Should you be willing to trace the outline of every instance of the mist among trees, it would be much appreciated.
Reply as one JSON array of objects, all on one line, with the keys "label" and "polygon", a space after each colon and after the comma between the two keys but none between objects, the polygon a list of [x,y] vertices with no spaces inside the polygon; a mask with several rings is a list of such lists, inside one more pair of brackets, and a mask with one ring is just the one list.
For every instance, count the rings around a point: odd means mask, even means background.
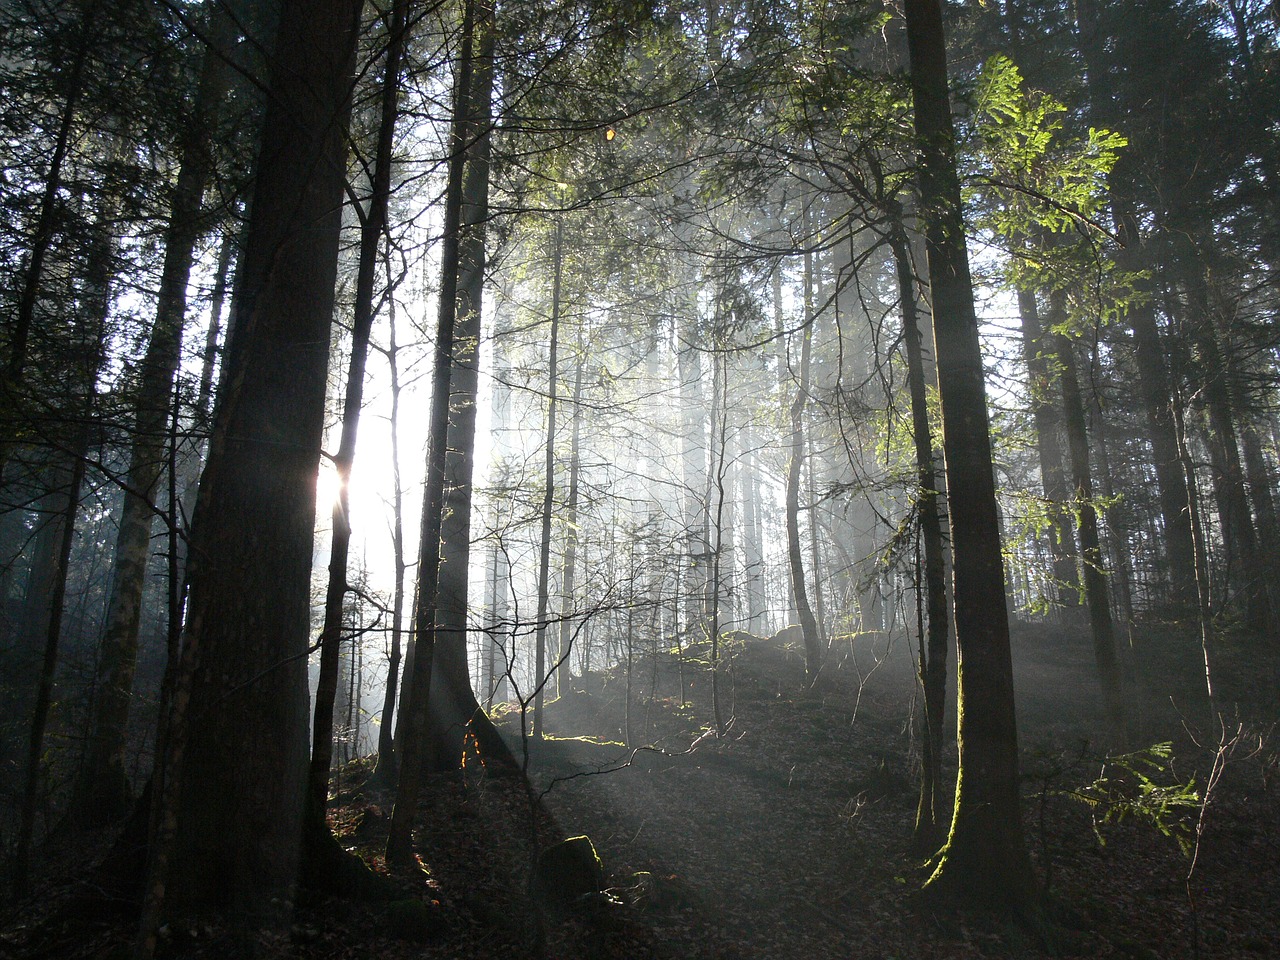
[{"label": "mist among trees", "polygon": [[1275,771],[1280,667],[1280,6],[1261,0],[898,0],[828,4],[360,0],[3,0],[0,18],[0,847],[7,901],[0,953],[21,956],[403,955],[452,957],[1253,956],[1279,950]]}]

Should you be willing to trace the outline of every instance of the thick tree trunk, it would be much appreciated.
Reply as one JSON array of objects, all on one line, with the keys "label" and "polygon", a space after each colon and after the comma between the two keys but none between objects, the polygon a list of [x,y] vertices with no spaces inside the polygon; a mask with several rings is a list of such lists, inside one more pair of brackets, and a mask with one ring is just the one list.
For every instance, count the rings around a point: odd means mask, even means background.
[{"label": "thick tree trunk", "polygon": [[477,52],[473,63],[462,197],[457,322],[450,390],[451,396],[440,570],[435,661],[429,707],[429,738],[433,769],[456,770],[461,765],[464,735],[472,733],[483,757],[507,767],[515,766],[512,756],[477,701],[467,662],[470,538],[481,333],[486,256],[495,32],[493,3],[483,2],[477,4]]},{"label": "thick tree trunk", "polygon": [[352,328],[352,337],[338,452],[334,459],[338,480],[338,500],[332,505],[331,544],[323,622],[319,640],[320,664],[314,707],[312,749],[309,773],[309,814],[322,822],[327,803],[332,755],[334,704],[337,688],[352,525],[349,512],[349,483],[357,445],[370,334],[374,316],[374,287],[389,202],[401,58],[404,46],[407,0],[399,0],[392,6],[381,93],[381,115],[367,211],[363,211]]},{"label": "thick tree trunk", "polygon": [[465,0],[457,73],[453,93],[454,115],[452,123],[442,239],[438,321],[433,357],[426,477],[419,543],[417,596],[415,600],[413,664],[406,683],[398,748],[400,763],[398,788],[386,849],[387,862],[403,865],[414,864],[412,830],[426,765],[426,736],[439,600],[440,551],[445,490],[447,444],[458,295],[465,158],[473,108],[471,101],[476,13],[475,0]]},{"label": "thick tree trunk", "polygon": [[[1246,414],[1240,425],[1240,437],[1246,476],[1257,521],[1261,568],[1266,571],[1263,582],[1270,611],[1280,610],[1280,519],[1277,515],[1273,482],[1256,425]],[[1248,410],[1246,406],[1239,406],[1240,410]]]},{"label": "thick tree trunk", "polygon": [[307,767],[307,659],[312,541],[345,166],[345,124],[361,6],[358,0],[286,1],[282,9],[244,259],[235,297],[240,322],[196,509],[189,568],[190,590],[182,653],[163,743],[159,808],[152,834],[148,902],[140,932],[139,954],[153,950],[161,901],[173,915],[233,908],[244,920],[278,924],[289,916],[299,862]]},{"label": "thick tree trunk", "polygon": [[1029,909],[1035,898],[1035,880],[1022,834],[1017,739],[1007,610],[983,369],[966,247],[946,70],[946,51],[939,0],[905,0],[915,124],[921,156],[918,175],[927,248],[942,417],[953,562],[954,618],[958,651],[959,774],[951,831],[927,888],[942,896],[1016,910]]}]

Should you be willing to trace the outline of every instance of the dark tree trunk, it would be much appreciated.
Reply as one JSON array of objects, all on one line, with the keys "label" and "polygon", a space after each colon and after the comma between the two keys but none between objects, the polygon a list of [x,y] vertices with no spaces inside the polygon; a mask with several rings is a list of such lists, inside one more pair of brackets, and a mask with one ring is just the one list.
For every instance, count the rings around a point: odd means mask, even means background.
[{"label": "dark tree trunk", "polygon": [[1243,599],[1243,613],[1251,628],[1260,634],[1269,632],[1275,622],[1265,583],[1266,572],[1260,568],[1258,543],[1248,496],[1232,404],[1229,370],[1210,317],[1207,283],[1201,265],[1188,256],[1188,331],[1199,360],[1198,368],[1203,377],[1202,398],[1207,413],[1209,445],[1226,572],[1224,580],[1229,592]]},{"label": "dark tree trunk", "polygon": [[[1172,390],[1167,359],[1155,311],[1149,302],[1141,302],[1129,309],[1127,317],[1133,333],[1134,355],[1138,372],[1138,389],[1147,426],[1164,530],[1165,560],[1169,570],[1171,591],[1170,598],[1175,606],[1192,606],[1196,601],[1196,564],[1187,487],[1178,452],[1178,440],[1172,406]],[[1135,215],[1129,202],[1113,195],[1112,208],[1118,232],[1125,245],[1119,253],[1117,266],[1132,271],[1143,265],[1139,247],[1140,241]]]},{"label": "dark tree trunk", "polygon": [[[1095,508],[1083,396],[1080,388],[1074,344],[1064,334],[1054,334],[1054,345],[1062,386],[1064,419],[1067,434],[1075,503],[1079,518],[1078,529],[1083,567],[1083,580],[1093,642],[1095,661],[1102,693],[1103,705],[1110,735],[1116,746],[1125,747],[1127,739],[1127,720],[1105,567],[1101,547],[1097,512]],[[1065,320],[1065,292],[1056,289],[1052,294],[1054,326]]]},{"label": "dark tree trunk", "polygon": [[106,623],[100,650],[99,683],[94,722],[72,812],[73,819],[82,826],[98,826],[126,815],[130,794],[124,767],[125,742],[138,649],[138,638],[158,483],[165,464],[166,434],[186,312],[186,293],[196,244],[205,227],[201,214],[202,197],[212,166],[211,129],[231,73],[225,58],[235,39],[229,19],[210,4],[210,36],[190,125],[184,133],[180,168],[172,194],[156,313],[147,350],[140,364],[141,376],[135,403],[134,430],[117,537]]},{"label": "dark tree trunk", "polygon": [[[1117,620],[1130,624],[1133,619],[1133,605],[1131,589],[1133,582],[1133,573],[1126,547],[1128,522],[1122,522],[1122,514],[1112,510],[1108,527],[1110,531],[1109,542],[1113,574],[1111,582]],[[1099,391],[1095,389],[1089,393],[1089,424],[1098,476],[1099,493],[1107,502],[1114,502],[1117,496],[1115,488],[1110,434]],[[1131,682],[1132,660],[1126,656],[1122,641],[1119,649],[1126,685]]]},{"label": "dark tree trunk", "polygon": [[440,584],[440,553],[445,486],[447,444],[458,295],[465,157],[473,106],[471,102],[476,7],[474,0],[465,0],[458,66],[453,95],[454,113],[452,123],[441,249],[441,278],[436,339],[433,355],[431,401],[425,487],[419,543],[417,595],[414,606],[414,642],[412,672],[407,674],[399,736],[399,781],[386,850],[387,862],[403,865],[414,864],[412,830],[426,765],[426,739]]},{"label": "dark tree trunk", "polygon": [[1021,290],[1017,292],[1022,331],[1022,348],[1030,379],[1029,388],[1046,509],[1050,515],[1049,539],[1057,597],[1065,613],[1078,609],[1081,600],[1072,515],[1069,504],[1071,493],[1066,480],[1060,431],[1061,421],[1060,408],[1054,400],[1054,388],[1047,361],[1037,302],[1033,292]]},{"label": "dark tree trunk", "polygon": [[908,0],[905,5],[915,122],[920,151],[919,182],[930,278],[953,557],[954,619],[958,651],[959,775],[951,831],[928,887],[939,895],[1013,910],[1029,909],[1035,898],[1035,881],[1021,827],[1017,736],[1007,612],[983,369],[967,254],[946,70],[946,51],[939,0]]},{"label": "dark tree trunk", "polygon": [[74,447],[56,470],[57,478],[45,502],[52,508],[44,541],[49,544],[49,569],[33,580],[37,590],[28,596],[28,604],[37,603],[43,614],[41,620],[42,636],[30,638],[44,646],[32,721],[29,733],[24,786],[19,816],[19,826],[14,855],[13,888],[18,897],[30,894],[30,865],[40,787],[42,783],[44,742],[53,695],[64,609],[69,559],[75,536],[75,523],[85,471],[85,456],[87,452],[87,429],[81,428]]},{"label": "dark tree trunk", "polygon": [[338,499],[332,506],[331,543],[323,623],[319,640],[320,662],[314,709],[312,747],[309,775],[309,814],[322,822],[327,804],[332,756],[334,705],[337,689],[351,535],[348,488],[357,444],[370,334],[374,316],[374,287],[389,202],[401,58],[404,46],[407,0],[399,0],[392,6],[381,93],[381,115],[367,210],[362,212],[359,256],[353,315],[352,338],[338,451],[334,459],[338,480]]},{"label": "dark tree trunk", "polygon": [[[720,679],[722,664],[720,653],[721,586],[724,543],[727,452],[727,355],[720,351],[712,352],[713,376],[712,416],[710,422],[711,466],[708,472],[709,489],[707,497],[708,506],[714,498],[715,508],[709,528],[715,537],[710,545],[706,615],[708,621],[709,657],[713,718],[717,735],[723,734],[726,728]],[[629,553],[632,563],[628,576],[632,597],[628,607],[628,667],[630,671],[634,606],[634,543]]]},{"label": "dark tree trunk", "polygon": [[456,770],[461,765],[464,735],[471,731],[483,757],[510,767],[515,762],[476,699],[467,663],[470,534],[481,333],[486,255],[495,32],[493,3],[477,3],[477,53],[473,61],[462,199],[457,313],[447,453],[435,657],[429,706],[429,741],[432,751],[431,766],[438,770]]},{"label": "dark tree trunk", "polygon": [[[1257,519],[1261,571],[1264,577],[1263,584],[1269,609],[1273,612],[1280,610],[1280,519],[1277,515],[1272,478],[1255,423],[1246,414],[1240,425],[1240,439],[1250,496]],[[1246,406],[1240,405],[1237,409],[1248,410]]]},{"label": "dark tree trunk", "polygon": [[389,785],[395,782],[396,771],[394,722],[402,654],[403,631],[402,627],[406,569],[403,520],[403,490],[400,471],[399,436],[399,406],[401,389],[395,327],[394,298],[388,300],[389,328],[387,355],[390,372],[390,387],[391,403],[390,422],[393,489],[393,513],[392,540],[394,575],[391,636],[387,677],[380,717],[377,776]]},{"label": "dark tree trunk", "polygon": [[923,735],[921,739],[921,780],[913,843],[920,853],[934,853],[943,842],[943,792],[941,756],[945,738],[945,711],[949,631],[941,516],[931,428],[929,423],[926,379],[914,277],[908,240],[900,224],[890,236],[901,301],[903,333],[907,360],[917,477],[916,507],[924,557],[923,572],[928,638],[921,638],[919,673],[923,694]]},{"label": "dark tree trunk", "polygon": [[[811,280],[812,272],[811,254],[806,252],[804,260],[804,326],[802,331],[798,378],[790,411],[790,452],[785,494],[785,519],[790,581],[804,641],[807,680],[810,686],[816,682],[823,664],[824,646],[818,634],[818,625],[809,602],[802,559],[799,525],[799,488],[805,448],[804,417],[808,399],[813,325]],[[805,217],[807,225],[807,206]]]},{"label": "dark tree trunk", "polygon": [[306,677],[316,476],[320,453],[346,154],[345,127],[361,5],[357,0],[285,1],[281,16],[242,270],[235,295],[239,326],[196,508],[189,567],[190,590],[182,652],[162,745],[158,810],[152,832],[150,876],[138,953],[152,953],[162,904],[170,915],[231,909],[250,922],[281,923],[289,916],[299,863],[307,769],[308,697]]},{"label": "dark tree trunk", "polygon": [[[1134,353],[1138,374],[1138,386],[1147,425],[1164,529],[1165,559],[1170,578],[1170,600],[1175,608],[1191,607],[1196,601],[1196,560],[1188,493],[1179,458],[1179,443],[1171,405],[1173,394],[1166,349],[1162,343],[1156,315],[1149,298],[1141,298],[1126,312],[1134,337]],[[1105,46],[1107,34],[1100,24],[1101,5],[1095,0],[1081,0],[1075,6],[1080,52],[1086,68],[1089,113],[1097,127],[1109,126],[1108,113],[1113,99]],[[1117,267],[1136,275],[1152,266],[1142,240],[1134,197],[1121,187],[1112,186],[1109,205],[1121,244],[1116,257]]]}]

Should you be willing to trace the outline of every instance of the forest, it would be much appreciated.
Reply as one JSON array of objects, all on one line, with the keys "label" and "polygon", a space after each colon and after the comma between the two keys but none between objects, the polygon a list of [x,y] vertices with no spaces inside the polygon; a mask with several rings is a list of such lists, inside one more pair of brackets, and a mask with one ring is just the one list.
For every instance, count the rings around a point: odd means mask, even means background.
[{"label": "forest", "polygon": [[1233,0],[0,0],[0,958],[760,958],[1280,957],[1280,250],[1280,1]]}]

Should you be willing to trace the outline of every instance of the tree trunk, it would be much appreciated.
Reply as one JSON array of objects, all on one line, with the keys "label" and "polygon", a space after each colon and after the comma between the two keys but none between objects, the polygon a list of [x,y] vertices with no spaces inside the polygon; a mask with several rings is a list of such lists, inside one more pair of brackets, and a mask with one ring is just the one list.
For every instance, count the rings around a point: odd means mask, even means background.
[{"label": "tree trunk", "polygon": [[138,636],[156,503],[156,489],[165,461],[166,430],[185,321],[187,289],[195,246],[205,226],[201,214],[202,197],[212,166],[210,132],[231,75],[225,57],[235,38],[229,18],[210,4],[210,49],[206,50],[191,123],[184,132],[180,168],[172,194],[156,313],[147,350],[140,364],[141,375],[135,402],[134,425],[99,665],[100,682],[86,760],[76,791],[72,817],[81,826],[97,826],[124,817],[131,796],[124,767],[125,742],[138,649]]},{"label": "tree trunk", "polygon": [[804,433],[804,415],[808,397],[813,321],[811,288],[811,254],[805,253],[804,327],[802,332],[799,377],[790,411],[791,435],[785,501],[788,554],[792,591],[800,621],[806,656],[806,675],[809,686],[816,683],[822,664],[824,650],[815,618],[809,603],[802,558],[799,527],[799,485],[805,446]]},{"label": "tree trunk", "polygon": [[754,450],[751,448],[753,433],[749,426],[741,430],[739,454],[742,465],[739,474],[742,491],[743,513],[743,540],[745,564],[744,583],[747,606],[747,630],[760,635],[765,632],[764,618],[766,605],[763,594],[764,570],[761,526],[763,507],[760,500]]},{"label": "tree trunk", "polygon": [[397,115],[400,65],[404,44],[408,0],[399,0],[392,6],[381,93],[381,115],[367,211],[362,211],[359,255],[353,315],[351,346],[338,451],[334,459],[338,482],[338,499],[332,506],[331,543],[323,622],[319,640],[320,664],[314,707],[312,749],[309,773],[309,814],[322,823],[326,809],[332,759],[333,717],[337,688],[352,525],[349,512],[349,483],[357,444],[370,334],[374,316],[374,286],[387,216]]},{"label": "tree trunk", "polygon": [[150,878],[138,953],[153,951],[161,903],[174,915],[231,908],[248,921],[278,925],[289,917],[299,861],[307,767],[307,678],[312,542],[345,167],[345,125],[361,7],[359,0],[285,1],[281,15],[243,266],[235,297],[240,323],[196,509],[189,570],[190,590],[182,653],[163,743],[160,804],[152,836]]},{"label": "tree trunk", "polygon": [[[1208,420],[1208,441],[1214,473],[1214,490],[1218,508],[1226,574],[1224,579],[1228,590],[1243,599],[1243,613],[1250,627],[1260,634],[1267,633],[1273,625],[1273,611],[1269,608],[1264,571],[1259,568],[1259,549],[1248,498],[1231,400],[1229,372],[1210,317],[1206,278],[1199,263],[1188,257],[1188,331],[1199,359],[1198,368],[1203,376],[1202,397]],[[1232,592],[1233,583],[1239,586]]]},{"label": "tree trunk", "polygon": [[413,665],[402,710],[403,732],[398,748],[400,763],[398,788],[386,849],[387,863],[413,865],[412,829],[425,768],[426,737],[439,596],[440,552],[445,489],[447,442],[456,321],[458,312],[458,291],[466,146],[473,108],[471,101],[476,9],[474,0],[465,0],[458,66],[453,95],[454,115],[452,123],[441,249],[441,276],[438,319],[433,361],[426,477],[419,544],[417,597],[415,603]]},{"label": "tree trunk", "polygon": [[[190,513],[199,479],[201,464],[206,449],[205,434],[209,429],[213,407],[213,383],[223,325],[223,312],[231,271],[231,260],[238,248],[238,236],[230,231],[223,238],[218,259],[210,301],[210,312],[201,359],[201,375],[195,404],[192,413],[195,437],[180,462],[177,481],[178,497],[176,509],[184,531],[189,527]],[[186,555],[186,542],[183,538],[180,542],[180,566],[185,569]]]},{"label": "tree trunk", "polygon": [[493,3],[484,2],[477,5],[478,51],[473,61],[462,199],[457,324],[450,388],[451,397],[442,538],[434,670],[428,720],[433,769],[454,771],[461,766],[464,735],[470,730],[484,758],[512,767],[514,760],[477,701],[467,665],[468,612],[472,494],[486,252],[495,35]]},{"label": "tree trunk", "polygon": [[1063,613],[1069,613],[1079,608],[1081,597],[1071,509],[1069,503],[1071,496],[1063,466],[1064,459],[1059,431],[1061,423],[1060,410],[1053,397],[1054,390],[1048,364],[1035,294],[1030,291],[1018,290],[1018,301],[1022,332],[1022,348],[1030,379],[1029,389],[1044,496],[1050,518],[1049,537],[1055,587]]},{"label": "tree trunk", "polygon": [[928,626],[927,641],[922,637],[918,672],[923,693],[923,735],[921,739],[921,780],[913,842],[919,853],[934,853],[943,842],[943,790],[941,760],[945,734],[945,710],[949,633],[941,516],[931,428],[929,422],[927,392],[914,274],[907,237],[899,222],[890,237],[901,301],[903,335],[907,361],[917,479],[916,507],[924,557],[925,612]]},{"label": "tree trunk", "polygon": [[549,604],[550,550],[552,516],[554,499],[557,392],[557,370],[562,270],[562,219],[558,218],[555,226],[553,277],[548,366],[548,398],[544,455],[544,486],[541,516],[541,531],[537,595],[535,669],[533,680],[535,685],[533,731],[536,738],[543,737],[543,708],[545,687],[549,679],[546,663],[546,639]]},{"label": "tree trunk", "polygon": [[[1063,407],[1078,517],[1078,533],[1083,564],[1083,582],[1106,721],[1114,744],[1123,747],[1127,745],[1127,719],[1104,561],[1101,548],[1097,514],[1094,503],[1084,405],[1078,377],[1074,345],[1065,334],[1055,334],[1053,339],[1062,385]],[[1055,290],[1052,294],[1052,319],[1056,326],[1065,320],[1065,291]]]},{"label": "tree trunk", "polygon": [[[706,523],[708,505],[700,499],[700,493],[705,490],[707,475],[706,459],[705,406],[702,383],[702,357],[696,346],[703,336],[698,323],[696,297],[691,297],[683,306],[688,311],[683,318],[683,329],[676,329],[677,368],[681,423],[681,477],[684,489],[681,501],[681,522],[688,559],[681,588],[685,607],[684,633],[690,642],[701,642],[705,625],[702,621],[702,597],[706,582],[705,572],[709,553]],[[684,280],[691,286],[696,286],[694,278],[688,275]]]},{"label": "tree trunk", "polygon": [[[712,353],[713,373],[713,394],[711,428],[711,451],[712,465],[708,472],[709,481],[713,488],[707,496],[708,505],[714,496],[715,508],[711,531],[715,538],[710,551],[707,616],[708,620],[709,654],[713,718],[718,736],[726,730],[720,681],[721,662],[720,655],[721,584],[724,545],[727,453],[727,354],[718,350]],[[634,606],[634,543],[630,551],[633,568],[628,574],[632,592],[632,601],[628,607],[628,655],[630,660],[631,636]]]},{"label": "tree trunk", "polygon": [[393,493],[393,514],[392,537],[394,576],[391,635],[388,669],[380,720],[377,775],[388,784],[394,783],[397,765],[395,755],[394,722],[402,652],[406,564],[405,557],[403,511],[403,490],[400,468],[399,437],[399,407],[401,388],[399,377],[398,351],[395,334],[395,304],[394,297],[388,299],[389,326],[387,355],[389,368],[391,401],[390,422]]},{"label": "tree trunk", "polygon": [[[1134,355],[1138,372],[1138,389],[1145,416],[1164,530],[1165,560],[1170,576],[1170,598],[1175,607],[1192,606],[1197,598],[1196,564],[1187,487],[1178,452],[1178,440],[1175,428],[1169,368],[1155,311],[1149,302],[1141,302],[1127,310],[1127,318],[1133,333]],[[1116,260],[1119,268],[1132,271],[1142,265],[1137,216],[1128,200],[1112,195],[1112,209],[1118,232],[1124,244]]]},{"label": "tree trunk", "polygon": [[575,608],[576,566],[578,538],[578,516],[581,430],[582,424],[582,399],[585,347],[580,326],[578,339],[571,426],[569,470],[566,509],[565,549],[562,582],[562,602],[558,649],[559,671],[557,681],[557,694],[562,695],[569,689],[571,680],[570,656],[573,631],[573,616]]},{"label": "tree trunk", "polygon": [[1007,612],[982,359],[967,255],[946,71],[946,51],[939,0],[905,0],[915,127],[920,149],[919,184],[928,258],[952,541],[954,617],[958,651],[959,775],[951,831],[927,887],[938,895],[1015,910],[1030,908],[1035,898],[1035,880],[1022,834],[1019,792],[1018,750]]},{"label": "tree trunk", "polygon": [[[1164,529],[1165,561],[1170,577],[1169,599],[1176,610],[1196,603],[1196,561],[1187,488],[1179,458],[1179,442],[1171,406],[1173,391],[1167,357],[1150,297],[1139,296],[1126,314],[1134,336],[1134,356],[1138,372],[1138,388],[1144,410]],[[1099,22],[1100,6],[1095,0],[1080,0],[1075,9],[1080,52],[1086,69],[1089,114],[1097,126],[1107,126],[1112,96],[1105,45],[1106,33]],[[1153,269],[1151,253],[1144,249],[1134,197],[1127,190],[1113,184],[1110,195],[1110,209],[1120,242],[1116,257],[1116,266],[1136,277]],[[1149,281],[1139,279],[1139,294],[1151,294]]]},{"label": "tree trunk", "polygon": [[[1240,437],[1246,477],[1257,521],[1261,569],[1266,571],[1262,584],[1269,607],[1274,612],[1280,609],[1280,520],[1277,516],[1274,487],[1260,437],[1255,423],[1246,415],[1240,425]],[[1238,409],[1247,410],[1242,404]]]},{"label": "tree trunk", "polygon": [[62,456],[53,488],[45,500],[52,509],[46,536],[40,539],[48,544],[48,569],[39,571],[39,578],[33,578],[37,590],[28,594],[27,605],[37,604],[41,612],[42,636],[30,638],[43,644],[43,656],[28,743],[27,760],[14,859],[13,886],[16,896],[23,897],[29,894],[30,860],[43,767],[44,740],[51,706],[63,617],[69,559],[75,535],[75,523],[85,471],[85,456],[87,452],[87,427],[81,427],[74,450]]},{"label": "tree trunk", "polygon": [[[1134,580],[1126,545],[1128,524],[1121,525],[1120,516],[1113,508],[1108,526],[1111,533],[1109,541],[1113,575],[1111,579],[1117,619],[1131,624],[1133,620],[1133,603],[1131,589]],[[1098,471],[1099,491],[1106,502],[1115,502],[1117,495],[1115,489],[1111,455],[1111,441],[1099,391],[1094,388],[1089,395],[1089,424]],[[1122,645],[1120,651],[1126,685],[1132,681],[1132,661],[1126,658]]]}]

